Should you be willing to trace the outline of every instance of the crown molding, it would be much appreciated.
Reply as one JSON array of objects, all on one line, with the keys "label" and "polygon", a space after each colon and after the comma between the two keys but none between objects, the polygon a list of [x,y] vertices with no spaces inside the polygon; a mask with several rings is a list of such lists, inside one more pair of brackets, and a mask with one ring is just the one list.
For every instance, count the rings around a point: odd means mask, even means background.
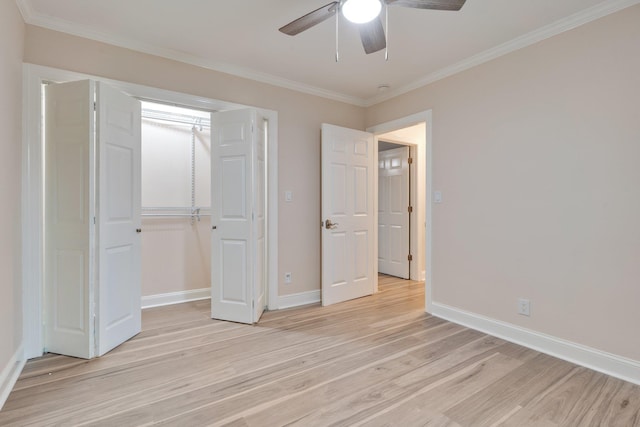
[{"label": "crown molding", "polygon": [[383,94],[365,100],[365,107],[369,107],[451,76],[492,60],[578,27],[626,8],[640,3],[640,0],[609,0],[574,14],[509,41],[429,74],[422,78],[397,89],[388,91]]},{"label": "crown molding", "polygon": [[29,0],[16,0],[16,3],[24,21],[28,23],[28,21],[35,13],[32,8],[31,3]]},{"label": "crown molding", "polygon": [[163,48],[124,37],[119,37],[96,31],[92,28],[56,18],[39,14],[34,11],[30,0],[15,0],[26,23],[152,55],[275,86],[307,94],[362,107],[370,107],[380,103],[464,71],[575,28],[626,8],[640,3],[640,0],[608,0],[533,31],[507,42],[431,73],[415,81],[373,97],[365,99],[328,90],[272,75],[249,68],[210,60],[205,58],[170,49]]}]

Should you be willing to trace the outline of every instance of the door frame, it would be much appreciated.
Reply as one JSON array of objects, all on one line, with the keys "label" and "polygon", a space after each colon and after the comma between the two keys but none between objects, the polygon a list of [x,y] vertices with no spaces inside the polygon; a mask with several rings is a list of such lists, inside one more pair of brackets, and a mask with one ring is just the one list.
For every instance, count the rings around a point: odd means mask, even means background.
[{"label": "door frame", "polygon": [[[378,144],[378,135],[398,130],[418,124],[422,123],[426,123],[425,136],[425,145],[423,155],[425,171],[425,202],[424,209],[426,222],[424,255],[425,261],[425,311],[431,313],[433,308],[432,303],[432,210],[433,201],[432,199],[433,189],[433,143],[432,128],[433,126],[432,109],[424,111],[387,122],[380,123],[369,127],[365,130],[374,134],[374,143]],[[378,184],[376,179],[374,195],[376,207],[378,202]],[[375,244],[377,249],[378,241],[377,226],[375,229]],[[374,213],[376,225],[378,220],[378,212],[376,208]],[[376,166],[378,163],[378,153],[376,149],[375,154]],[[374,261],[376,268],[376,272],[378,271],[377,260],[377,255]],[[376,280],[374,292],[378,292],[378,285]],[[420,156],[420,146],[416,146]]]},{"label": "door frame", "polygon": [[268,309],[273,310],[278,308],[278,126],[278,113],[275,111],[167,90],[54,68],[25,63],[23,67],[22,175],[22,230],[22,297],[24,357],[28,359],[41,356],[43,352],[43,288],[44,284],[43,267],[44,256],[43,243],[43,193],[43,177],[42,92],[42,83],[90,79],[103,82],[136,98],[212,111],[232,110],[242,108],[253,108],[257,110],[269,120],[268,149],[269,163],[267,167],[268,195],[268,208],[267,281]]}]

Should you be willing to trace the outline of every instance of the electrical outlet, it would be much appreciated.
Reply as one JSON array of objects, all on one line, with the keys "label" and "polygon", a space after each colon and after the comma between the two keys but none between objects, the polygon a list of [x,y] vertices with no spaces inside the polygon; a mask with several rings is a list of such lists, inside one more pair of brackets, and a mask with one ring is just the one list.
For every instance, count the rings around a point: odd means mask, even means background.
[{"label": "electrical outlet", "polygon": [[292,281],[292,273],[290,272],[286,272],[284,276],[284,282],[287,283],[291,283]]},{"label": "electrical outlet", "polygon": [[518,298],[518,314],[526,316],[530,316],[530,301],[527,299],[520,298],[519,300]]}]

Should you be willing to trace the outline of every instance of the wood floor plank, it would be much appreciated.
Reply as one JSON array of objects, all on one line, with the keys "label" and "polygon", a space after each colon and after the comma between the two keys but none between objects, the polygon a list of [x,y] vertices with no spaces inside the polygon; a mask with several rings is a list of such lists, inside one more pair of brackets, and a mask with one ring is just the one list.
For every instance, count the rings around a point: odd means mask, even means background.
[{"label": "wood floor plank", "polygon": [[293,425],[304,426],[436,426],[440,427],[481,426],[603,426],[640,427],[640,387],[431,316],[424,312],[424,283],[380,276],[378,294],[323,308],[319,304],[266,313],[256,326],[210,320],[208,300],[143,310],[143,332],[104,357],[89,361],[49,354],[28,362],[0,414],[0,426],[58,426],[227,425],[236,427]]},{"label": "wood floor plank", "polygon": [[[380,345],[392,343],[416,331],[424,331],[427,324],[431,323],[436,326],[439,334],[451,334],[461,331],[459,327],[452,328],[450,324],[443,324],[436,319],[431,318],[399,333],[396,328],[385,331],[381,331],[365,339],[366,343],[361,343],[361,338],[349,343],[339,343],[327,344],[314,350],[306,346],[299,348],[292,348],[293,353],[289,355],[282,355],[279,363],[271,365],[265,363],[259,364],[254,364],[252,370],[244,369],[243,373],[230,376],[219,375],[215,377],[207,377],[205,372],[200,372],[192,378],[184,378],[180,381],[183,385],[177,394],[172,391],[177,384],[165,383],[153,388],[146,388],[141,403],[148,404],[170,400],[175,404],[182,394],[189,392],[195,393],[204,387],[208,387],[204,392],[212,393],[214,389],[225,390],[228,394],[233,391],[242,392],[251,387],[257,387],[263,384],[276,381],[281,377],[308,370],[317,365],[334,361],[340,357],[355,353],[356,351],[365,352],[372,348],[369,339],[376,341]],[[138,404],[132,407],[130,401],[125,399],[107,400],[101,404],[92,405],[90,411],[80,411],[77,418],[61,418],[68,422],[78,421],[84,418],[89,419],[98,419],[111,416],[117,413],[139,408],[141,402],[138,398]],[[304,354],[298,355],[297,350],[304,350]],[[107,398],[102,391],[101,397]]]},{"label": "wood floor plank", "polygon": [[485,389],[485,393],[472,395],[444,413],[448,417],[464,426],[473,423],[479,426],[490,426],[499,421],[505,413],[507,413],[517,406],[525,406],[525,403],[569,376],[576,367],[570,363],[541,354],[513,371],[508,375]]},{"label": "wood floor plank", "polygon": [[[105,420],[105,426],[133,417],[147,423],[167,419],[170,425],[174,413],[179,413],[181,421],[197,423],[191,418],[199,413],[214,413],[217,419],[230,417],[242,410],[243,406],[246,402],[252,402],[253,407],[289,396],[292,392],[297,393],[323,383],[329,379],[342,375],[347,375],[390,354],[407,351],[421,345],[428,345],[430,340],[441,339],[452,334],[461,333],[459,329],[452,330],[444,325],[409,336],[355,352],[345,347],[340,347],[325,355],[326,351],[319,351],[321,363],[291,375],[286,373],[280,378],[275,376],[265,383],[243,381],[237,384],[219,383],[170,399],[157,402],[149,407],[136,409]],[[323,357],[328,356],[328,360]]]},{"label": "wood floor plank", "polygon": [[422,393],[413,392],[404,400],[368,417],[364,425],[371,424],[374,420],[379,424],[391,424],[402,418],[407,414],[418,414],[422,412],[430,414],[441,414],[446,410],[476,393],[480,393],[489,385],[508,374],[523,363],[515,359],[496,352],[496,355],[476,365],[462,376],[456,376],[439,386]]}]

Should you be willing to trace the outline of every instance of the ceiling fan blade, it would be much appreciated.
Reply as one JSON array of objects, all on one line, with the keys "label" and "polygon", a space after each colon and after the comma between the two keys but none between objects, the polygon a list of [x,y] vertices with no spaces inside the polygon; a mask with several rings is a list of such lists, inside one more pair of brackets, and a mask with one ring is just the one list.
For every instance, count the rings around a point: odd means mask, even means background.
[{"label": "ceiling fan blade", "polygon": [[386,0],[386,3],[389,5],[423,9],[443,10],[456,11],[460,10],[465,3],[466,0]]},{"label": "ceiling fan blade", "polygon": [[358,25],[363,46],[367,55],[381,50],[386,47],[386,39],[384,30],[381,19],[379,17],[368,23]]},{"label": "ceiling fan blade", "polygon": [[279,31],[285,34],[293,36],[298,34],[330,18],[335,15],[338,9],[339,1],[334,1],[299,18],[280,28]]}]

